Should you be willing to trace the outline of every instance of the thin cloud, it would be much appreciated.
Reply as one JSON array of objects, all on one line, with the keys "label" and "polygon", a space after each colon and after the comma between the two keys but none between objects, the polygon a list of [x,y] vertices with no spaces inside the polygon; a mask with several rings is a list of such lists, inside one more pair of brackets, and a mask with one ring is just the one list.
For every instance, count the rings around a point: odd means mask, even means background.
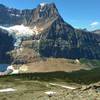
[{"label": "thin cloud", "polygon": [[99,25],[100,23],[96,21],[94,23],[93,21],[90,25],[91,27],[95,27]]}]

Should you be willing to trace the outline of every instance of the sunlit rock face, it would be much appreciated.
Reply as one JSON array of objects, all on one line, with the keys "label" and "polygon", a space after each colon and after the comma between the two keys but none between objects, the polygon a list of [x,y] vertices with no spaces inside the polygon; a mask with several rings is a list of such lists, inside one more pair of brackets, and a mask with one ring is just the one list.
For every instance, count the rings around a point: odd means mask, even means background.
[{"label": "sunlit rock face", "polygon": [[[3,57],[9,50],[11,56],[15,62],[19,63],[20,62],[26,63],[28,62],[26,61],[31,62],[35,61],[33,59],[40,56],[43,57],[52,57],[69,58],[73,59],[80,58],[99,59],[100,59],[100,35],[96,34],[92,33],[94,32],[90,32],[83,30],[78,30],[71,26],[70,24],[66,23],[60,15],[54,3],[48,4],[44,3],[37,5],[37,8],[33,9],[17,10],[19,9],[9,8],[3,5],[0,5],[0,35],[4,34],[4,35],[0,37],[0,39],[1,43],[5,43],[4,44],[4,46],[0,45],[1,46],[0,48],[6,48],[6,50],[4,54],[2,52],[1,57]],[[5,45],[5,44],[7,38],[8,47],[7,45]],[[5,42],[3,42],[3,39],[1,39],[1,37],[4,38],[5,40]],[[2,58],[5,59],[9,59],[7,58]],[[5,37],[5,33],[7,33],[6,35]]]}]

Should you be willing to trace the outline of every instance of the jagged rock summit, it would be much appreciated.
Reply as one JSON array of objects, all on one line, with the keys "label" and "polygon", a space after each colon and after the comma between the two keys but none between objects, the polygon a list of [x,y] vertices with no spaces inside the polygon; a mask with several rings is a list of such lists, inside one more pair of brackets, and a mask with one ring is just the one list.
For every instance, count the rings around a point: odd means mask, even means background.
[{"label": "jagged rock summit", "polygon": [[51,20],[55,17],[59,16],[58,10],[57,9],[54,3],[48,4],[40,3],[42,4],[39,4],[37,8],[33,9],[17,10],[19,9],[9,8],[1,4],[0,7],[0,14],[1,12],[0,17],[0,25],[8,26],[19,25],[24,24],[22,25],[35,26],[33,25],[38,23],[36,22],[45,22],[43,21],[48,20],[52,19]]},{"label": "jagged rock summit", "polygon": [[[33,9],[17,10],[19,9],[9,8],[1,4],[0,5],[0,47],[1,45],[3,49],[7,49],[3,52],[0,48],[0,52],[2,55],[2,51],[6,57],[9,51],[10,56],[16,63],[23,62],[25,63],[29,61],[32,62],[34,61],[32,60],[38,56],[45,57],[54,57],[76,59],[82,58],[95,59],[100,59],[100,35],[96,34],[95,33],[82,30],[80,30],[76,29],[69,24],[65,22],[61,16],[60,16],[59,12],[54,3],[48,4],[42,3],[37,6],[37,8]],[[10,42],[8,40],[7,44],[4,43],[1,38],[6,38],[8,39],[5,35],[12,39],[13,46],[9,49],[5,45],[9,45]],[[1,57],[0,59],[4,59],[1,55]],[[1,37],[1,35],[5,34]]]}]

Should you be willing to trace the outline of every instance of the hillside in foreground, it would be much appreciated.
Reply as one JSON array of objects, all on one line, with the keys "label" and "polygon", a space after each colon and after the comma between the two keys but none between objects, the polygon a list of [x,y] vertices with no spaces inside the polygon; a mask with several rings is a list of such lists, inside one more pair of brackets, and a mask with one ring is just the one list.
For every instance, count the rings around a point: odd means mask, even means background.
[{"label": "hillside in foreground", "polygon": [[[24,100],[33,100],[31,99],[38,100],[48,100],[46,99],[55,100],[62,100],[60,99],[67,100],[82,100],[86,99],[95,100],[99,100],[100,96],[100,68],[96,68],[96,69],[85,71],[87,70],[83,70],[72,72],[59,72],[41,73],[33,73],[12,75],[8,76],[0,77],[0,100],[17,100],[15,99]],[[50,94],[46,94],[50,92],[52,93]],[[9,92],[5,92],[8,91],[8,90],[10,91]],[[12,90],[14,91],[10,92],[11,90]]]}]

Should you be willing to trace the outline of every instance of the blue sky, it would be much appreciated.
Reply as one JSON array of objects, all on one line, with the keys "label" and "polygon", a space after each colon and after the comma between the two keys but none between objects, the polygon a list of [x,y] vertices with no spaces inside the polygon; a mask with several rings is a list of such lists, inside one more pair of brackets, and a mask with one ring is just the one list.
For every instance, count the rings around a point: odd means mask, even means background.
[{"label": "blue sky", "polygon": [[0,3],[7,5],[7,6],[21,9],[29,8],[33,8],[37,7],[38,4],[43,2],[48,3],[54,2],[56,5],[60,13],[64,20],[73,26],[77,28],[87,28],[89,30],[100,29],[100,0],[0,0]]}]

